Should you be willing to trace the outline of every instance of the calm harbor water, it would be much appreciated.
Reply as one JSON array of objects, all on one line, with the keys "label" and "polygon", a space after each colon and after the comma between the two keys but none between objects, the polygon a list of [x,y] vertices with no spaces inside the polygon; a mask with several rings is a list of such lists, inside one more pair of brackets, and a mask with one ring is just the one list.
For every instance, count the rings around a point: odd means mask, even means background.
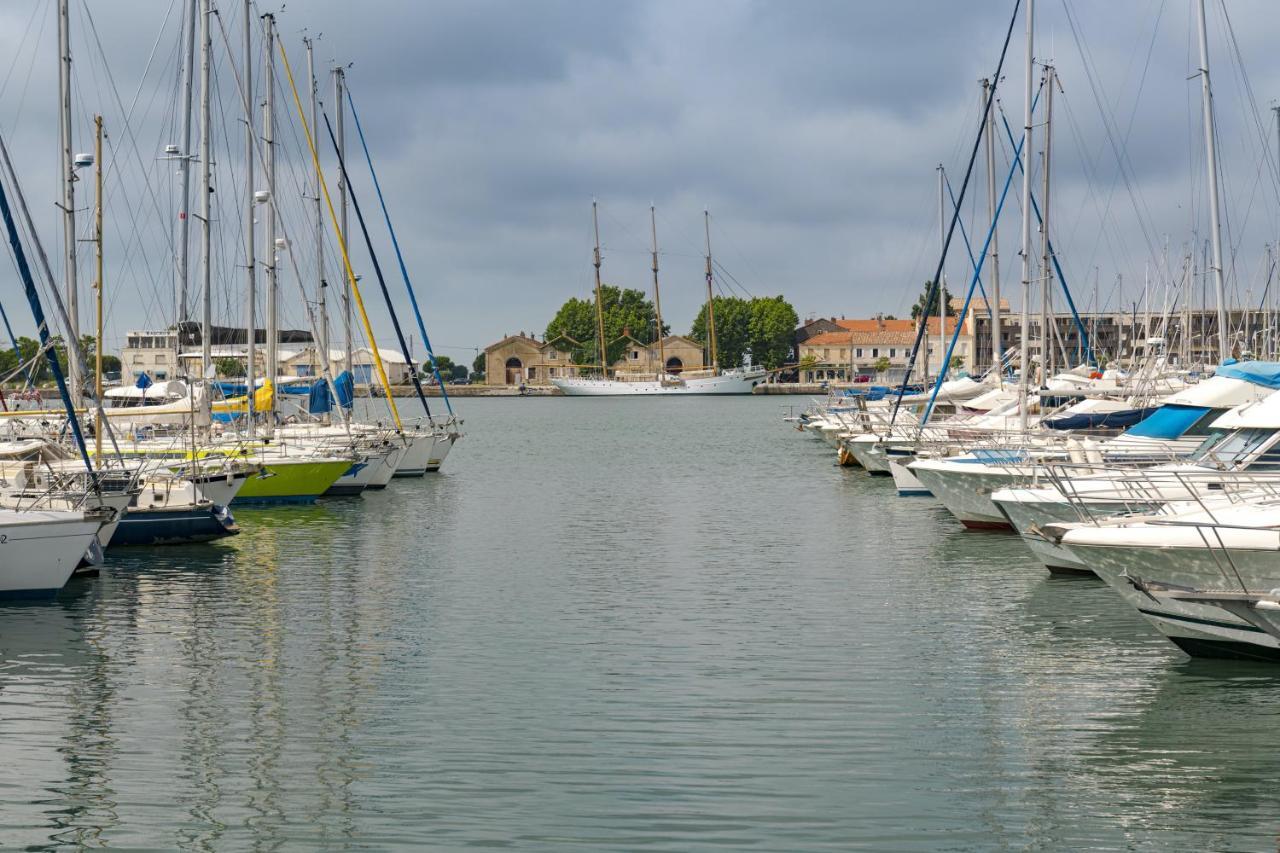
[{"label": "calm harbor water", "polygon": [[1280,719],[1280,669],[1187,661],[1095,581],[1049,578],[1012,536],[966,533],[930,500],[893,498],[890,483],[834,467],[832,450],[780,423],[782,398],[638,400],[463,399],[467,436],[438,476],[312,507],[236,511],[245,533],[219,545],[116,553],[99,579],[74,584],[54,604],[0,606],[0,848],[314,849],[318,847],[561,850],[935,850],[1042,849],[1275,850],[1280,829],[1280,752],[1268,745]]}]

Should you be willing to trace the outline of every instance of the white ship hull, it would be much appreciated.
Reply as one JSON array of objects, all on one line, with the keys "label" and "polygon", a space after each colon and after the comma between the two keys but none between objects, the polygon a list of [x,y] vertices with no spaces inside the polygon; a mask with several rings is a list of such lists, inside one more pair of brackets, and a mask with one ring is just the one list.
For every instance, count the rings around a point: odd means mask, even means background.
[{"label": "white ship hull", "polygon": [[664,383],[657,381],[627,381],[586,378],[560,378],[551,380],[552,384],[568,396],[648,396],[731,395],[750,394],[755,386],[763,382],[766,375],[764,370],[741,371],[735,370],[715,376],[692,378]]}]

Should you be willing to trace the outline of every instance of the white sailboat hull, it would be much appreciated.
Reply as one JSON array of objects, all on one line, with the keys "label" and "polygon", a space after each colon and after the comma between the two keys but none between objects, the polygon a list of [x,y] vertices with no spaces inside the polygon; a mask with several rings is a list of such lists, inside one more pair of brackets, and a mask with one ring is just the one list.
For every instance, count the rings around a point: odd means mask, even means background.
[{"label": "white sailboat hull", "polygon": [[0,597],[39,597],[52,596],[64,586],[97,536],[102,519],[71,511],[0,511]]},{"label": "white sailboat hull", "polygon": [[755,387],[765,380],[765,370],[740,371],[734,370],[715,376],[692,378],[673,383],[663,383],[656,381],[627,381],[587,378],[559,378],[551,380],[552,384],[568,396],[669,396],[750,394]]}]

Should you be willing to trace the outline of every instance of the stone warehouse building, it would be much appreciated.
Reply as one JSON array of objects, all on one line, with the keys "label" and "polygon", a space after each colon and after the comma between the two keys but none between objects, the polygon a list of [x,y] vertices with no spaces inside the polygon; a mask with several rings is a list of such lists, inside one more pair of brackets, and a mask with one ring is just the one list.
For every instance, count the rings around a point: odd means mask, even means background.
[{"label": "stone warehouse building", "polygon": [[[593,365],[575,365],[570,351],[579,343],[565,336],[548,342],[521,331],[515,335],[509,335],[485,348],[485,384],[494,386],[547,385],[554,378],[565,378],[593,372]],[[663,340],[661,350],[658,343],[646,344],[627,335],[625,348],[620,358],[610,366],[610,372],[634,375],[657,374],[660,364],[671,374],[703,370],[706,366],[701,344],[685,336],[670,335]]]}]

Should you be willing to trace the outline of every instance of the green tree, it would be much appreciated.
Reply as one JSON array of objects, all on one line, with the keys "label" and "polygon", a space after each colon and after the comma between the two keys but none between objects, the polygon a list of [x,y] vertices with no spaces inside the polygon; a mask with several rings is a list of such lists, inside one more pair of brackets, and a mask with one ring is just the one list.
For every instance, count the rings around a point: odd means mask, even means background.
[{"label": "green tree", "polygon": [[464,365],[456,364],[451,369],[451,380],[456,382],[467,379],[469,374],[468,368]]},{"label": "green tree", "polygon": [[874,366],[876,371],[881,374],[885,373],[890,368],[891,364],[890,359],[885,356],[881,356],[875,361]]},{"label": "green tree", "polygon": [[949,369],[953,371],[961,370],[964,366],[965,360],[963,356],[955,355],[949,360]]},{"label": "green tree", "polygon": [[471,376],[473,381],[480,381],[484,379],[486,372],[486,354],[480,351],[476,356],[472,363],[472,367]]},{"label": "green tree", "polygon": [[[742,365],[750,349],[751,308],[748,301],[738,297],[715,296],[713,302],[717,351],[717,367],[724,369],[736,368]],[[704,303],[693,323],[690,337],[707,348],[709,357],[709,340],[707,332],[707,307]]]},{"label": "green tree", "polygon": [[[652,304],[642,291],[602,285],[603,321],[607,351],[606,364],[611,364],[620,358],[626,346],[624,335],[628,333],[639,342],[649,344],[655,339],[656,314]],[[594,300],[572,298],[563,304],[545,330],[546,341],[564,337],[572,340],[570,352],[574,363],[584,365],[599,364],[599,353],[596,306]],[[664,335],[670,329],[664,324]]]},{"label": "green tree", "polygon": [[[741,366],[748,354],[753,364],[773,369],[788,363],[793,356],[794,335],[800,319],[794,309],[782,296],[770,297],[758,297],[748,300],[737,297],[716,296],[713,303],[715,318],[718,365],[721,369]],[[693,323],[691,337],[707,347],[706,307],[704,303]]]},{"label": "green tree", "polygon": [[[443,355],[437,355],[435,358],[435,365],[441,376],[447,379],[451,377],[455,365],[453,361],[449,356]],[[426,373],[431,374],[429,362],[424,368]]]},{"label": "green tree", "polygon": [[245,367],[238,359],[229,357],[215,358],[213,363],[218,375],[224,377],[230,378],[241,377],[245,375]]},{"label": "green tree", "polygon": [[800,322],[795,310],[781,295],[773,297],[753,298],[750,303],[749,338],[749,349],[752,363],[772,370],[792,361],[795,331]]},{"label": "green tree", "polygon": [[[938,292],[933,292],[933,299],[928,298],[932,282],[926,281],[921,294],[911,309],[911,319],[916,320],[924,313],[928,316],[936,316],[938,312]],[[942,289],[942,296],[947,301],[943,304],[949,304],[951,296],[944,283]]]}]

